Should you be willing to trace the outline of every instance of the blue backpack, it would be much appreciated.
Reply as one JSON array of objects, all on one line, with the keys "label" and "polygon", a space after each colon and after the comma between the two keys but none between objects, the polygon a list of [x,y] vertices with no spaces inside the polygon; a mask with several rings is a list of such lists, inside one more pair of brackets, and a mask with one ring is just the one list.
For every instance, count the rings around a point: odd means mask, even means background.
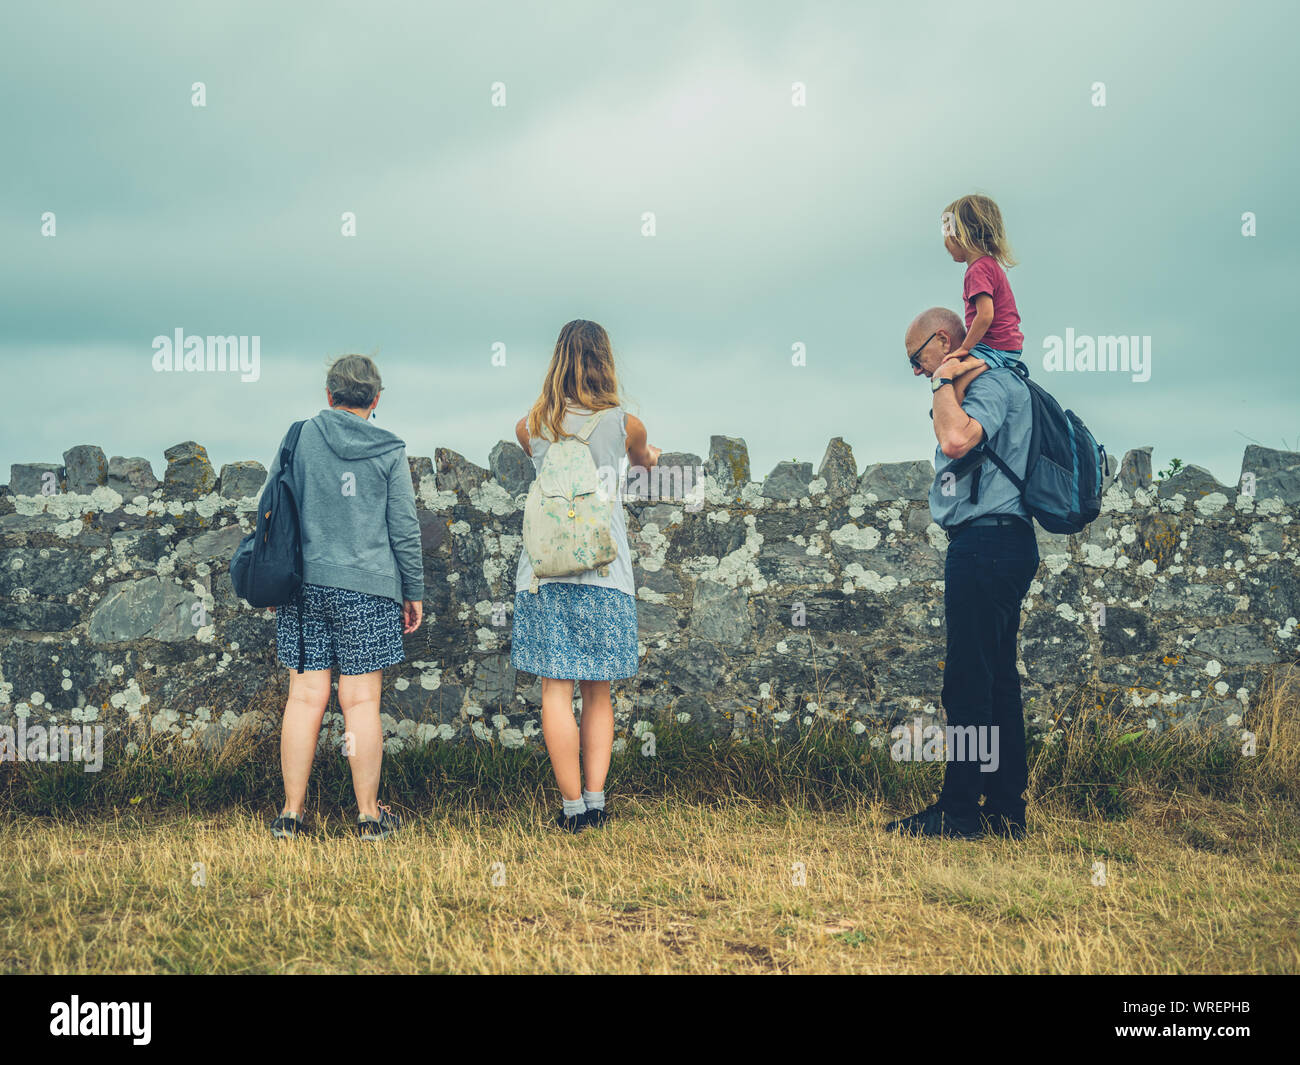
[{"label": "blue backpack", "polygon": [[292,472],[294,454],[304,421],[298,421],[290,428],[281,450],[278,469],[268,480],[260,495],[256,528],[239,543],[230,562],[229,572],[235,593],[255,608],[280,607],[295,603],[298,611],[298,672],[302,674],[304,657],[302,606],[303,568],[299,508]]},{"label": "blue backpack", "polygon": [[958,478],[971,473],[970,502],[977,502],[983,458],[991,460],[1016,486],[1029,513],[1048,533],[1079,533],[1099,515],[1104,478],[1109,474],[1109,457],[1080,418],[1072,410],[1063,410],[1053,396],[1029,378],[1027,367],[1021,361],[1012,368],[1028,387],[1031,401],[1031,428],[1025,477],[1020,479],[1005,461],[989,447],[986,438],[960,461],[961,468],[951,470]]}]

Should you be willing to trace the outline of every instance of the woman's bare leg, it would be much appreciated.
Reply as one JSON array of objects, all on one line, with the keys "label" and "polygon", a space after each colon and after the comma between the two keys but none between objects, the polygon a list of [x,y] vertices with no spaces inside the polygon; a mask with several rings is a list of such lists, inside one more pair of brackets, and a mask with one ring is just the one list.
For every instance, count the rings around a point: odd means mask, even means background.
[{"label": "woman's bare leg", "polygon": [[377,797],[382,764],[382,731],[380,719],[380,696],[383,670],[375,670],[366,674],[341,675],[339,679],[339,705],[344,718],[344,727],[350,741],[348,747],[354,790],[360,815],[378,817]]},{"label": "woman's bare leg", "polygon": [[573,801],[581,800],[580,738],[572,707],[573,681],[542,677],[542,725],[544,739],[557,784],[563,798]]},{"label": "woman's bare leg", "polygon": [[302,672],[290,671],[290,682],[282,726],[281,757],[285,791],[285,802],[282,812],[303,813],[308,782],[314,759],[324,712],[328,703],[331,689],[331,672],[328,668]]},{"label": "woman's bare leg", "polygon": [[610,685],[609,681],[581,681],[580,685],[582,701],[581,725],[580,729],[582,765],[586,788],[589,792],[603,792],[611,760],[614,729],[614,718],[612,706]]}]

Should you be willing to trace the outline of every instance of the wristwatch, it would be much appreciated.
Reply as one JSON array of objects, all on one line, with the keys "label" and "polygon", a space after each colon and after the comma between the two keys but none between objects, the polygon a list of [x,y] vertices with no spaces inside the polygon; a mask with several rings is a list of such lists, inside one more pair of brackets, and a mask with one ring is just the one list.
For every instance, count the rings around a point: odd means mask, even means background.
[{"label": "wristwatch", "polygon": [[946,378],[932,378],[931,383],[932,393],[936,392],[945,385],[952,385],[954,380]]}]

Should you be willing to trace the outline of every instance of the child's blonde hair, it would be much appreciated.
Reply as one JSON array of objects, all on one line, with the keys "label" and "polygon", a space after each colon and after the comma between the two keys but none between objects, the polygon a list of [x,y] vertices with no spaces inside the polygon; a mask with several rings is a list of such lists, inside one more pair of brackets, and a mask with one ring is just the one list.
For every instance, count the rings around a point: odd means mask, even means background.
[{"label": "child's blonde hair", "polygon": [[966,195],[951,203],[943,212],[944,234],[952,237],[956,244],[972,256],[990,255],[1005,268],[1016,265],[1005,231],[1001,213],[997,205],[991,198],[981,195]]}]

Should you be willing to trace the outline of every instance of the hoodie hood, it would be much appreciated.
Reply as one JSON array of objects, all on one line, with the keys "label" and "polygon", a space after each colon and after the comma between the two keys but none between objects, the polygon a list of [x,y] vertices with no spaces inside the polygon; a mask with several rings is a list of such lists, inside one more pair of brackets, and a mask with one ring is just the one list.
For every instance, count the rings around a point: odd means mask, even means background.
[{"label": "hoodie hood", "polygon": [[328,408],[320,411],[310,422],[317,427],[328,447],[342,459],[353,460],[375,457],[405,446],[404,441],[388,430],[378,427],[368,420],[348,412]]}]

